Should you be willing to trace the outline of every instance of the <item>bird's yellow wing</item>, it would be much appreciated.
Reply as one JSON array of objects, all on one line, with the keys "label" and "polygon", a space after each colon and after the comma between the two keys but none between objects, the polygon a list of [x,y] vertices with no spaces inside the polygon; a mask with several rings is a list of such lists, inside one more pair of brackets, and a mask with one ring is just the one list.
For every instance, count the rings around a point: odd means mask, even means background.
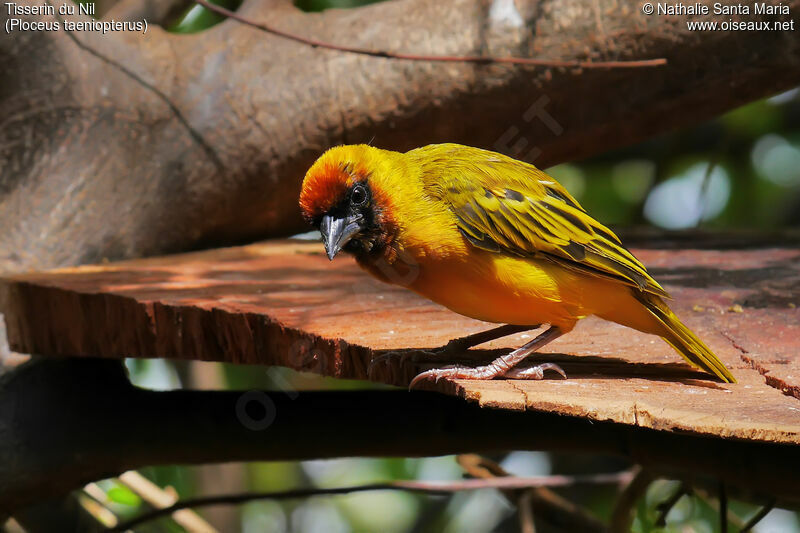
[{"label": "bird's yellow wing", "polygon": [[558,182],[533,166],[496,153],[457,145],[432,145],[407,153],[423,162],[423,180],[428,193],[444,202],[454,212],[460,232],[476,247],[500,253],[544,257],[568,268],[592,275],[615,279],[644,291],[664,297],[669,297],[665,290],[648,274],[644,266],[624,247],[613,232],[592,218]]}]

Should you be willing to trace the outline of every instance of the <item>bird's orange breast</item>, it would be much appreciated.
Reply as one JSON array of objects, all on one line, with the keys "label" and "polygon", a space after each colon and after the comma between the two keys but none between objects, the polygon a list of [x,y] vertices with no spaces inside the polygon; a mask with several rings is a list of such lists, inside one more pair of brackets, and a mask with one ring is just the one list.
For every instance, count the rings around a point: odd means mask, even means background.
[{"label": "bird's orange breast", "polygon": [[527,325],[546,323],[558,325],[569,331],[576,320],[585,316],[581,305],[567,295],[574,292],[574,287],[570,287],[570,273],[566,274],[547,261],[506,256],[474,249],[467,255],[427,256],[415,258],[417,263],[406,275],[405,285],[416,292],[460,314],[488,322]]},{"label": "bird's orange breast", "polygon": [[466,254],[430,254],[418,255],[408,252],[401,264],[375,266],[361,265],[384,281],[405,286],[423,296],[460,314],[488,322],[524,325],[549,324],[557,326],[566,332],[572,329],[578,320],[593,314],[608,315],[609,319],[646,331],[651,329],[650,321],[640,311],[627,286],[607,280],[582,276],[545,259],[519,257],[494,253],[473,248]]}]

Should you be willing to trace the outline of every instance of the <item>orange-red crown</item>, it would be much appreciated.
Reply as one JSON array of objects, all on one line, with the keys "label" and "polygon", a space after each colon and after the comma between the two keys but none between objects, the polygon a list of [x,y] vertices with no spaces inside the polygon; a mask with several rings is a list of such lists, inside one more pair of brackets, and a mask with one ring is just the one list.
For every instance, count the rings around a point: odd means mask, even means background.
[{"label": "orange-red crown", "polygon": [[305,176],[302,186],[299,203],[304,217],[310,222],[326,213],[333,207],[340,202],[349,189],[355,182],[365,180],[369,173],[358,161],[353,160],[349,146],[341,146],[330,149],[326,152],[314,163]]}]

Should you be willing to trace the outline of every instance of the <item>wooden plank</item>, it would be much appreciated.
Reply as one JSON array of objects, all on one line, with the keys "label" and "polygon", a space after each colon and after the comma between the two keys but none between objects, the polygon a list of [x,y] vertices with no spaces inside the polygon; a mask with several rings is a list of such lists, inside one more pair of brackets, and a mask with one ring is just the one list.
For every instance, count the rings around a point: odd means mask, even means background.
[{"label": "wooden plank", "polygon": [[[157,357],[278,365],[344,378],[367,379],[368,361],[387,351],[430,348],[442,345],[452,338],[485,329],[491,325],[459,316],[400,287],[382,284],[364,273],[346,256],[329,263],[318,243],[278,241],[235,248],[22,275],[4,280],[0,294],[0,307],[5,311],[11,347],[17,351],[54,356]],[[674,297],[673,308],[713,349],[741,382],[733,385],[717,383],[692,370],[660,339],[593,318],[583,320],[573,332],[550,345],[536,360],[558,362],[568,372],[569,380],[475,382],[460,380],[424,384],[426,388],[457,395],[484,406],[517,410],[538,410],[670,431],[685,431],[728,438],[800,444],[800,272],[800,250],[792,247],[738,250],[633,250]],[[372,379],[401,386],[426,365],[402,364],[397,358],[377,367]],[[463,361],[483,361],[520,344],[534,332],[501,339],[468,354]]]}]

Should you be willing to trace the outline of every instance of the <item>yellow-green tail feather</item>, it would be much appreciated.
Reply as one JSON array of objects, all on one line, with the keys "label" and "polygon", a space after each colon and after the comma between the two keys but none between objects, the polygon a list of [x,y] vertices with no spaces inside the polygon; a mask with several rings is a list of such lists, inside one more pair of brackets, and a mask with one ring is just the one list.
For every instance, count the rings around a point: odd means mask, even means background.
[{"label": "yellow-green tail feather", "polygon": [[662,337],[691,364],[701,369],[717,376],[725,382],[735,383],[736,379],[714,353],[687,327],[681,321],[669,308],[659,296],[637,291],[637,297],[657,320],[665,327],[666,332]]}]

